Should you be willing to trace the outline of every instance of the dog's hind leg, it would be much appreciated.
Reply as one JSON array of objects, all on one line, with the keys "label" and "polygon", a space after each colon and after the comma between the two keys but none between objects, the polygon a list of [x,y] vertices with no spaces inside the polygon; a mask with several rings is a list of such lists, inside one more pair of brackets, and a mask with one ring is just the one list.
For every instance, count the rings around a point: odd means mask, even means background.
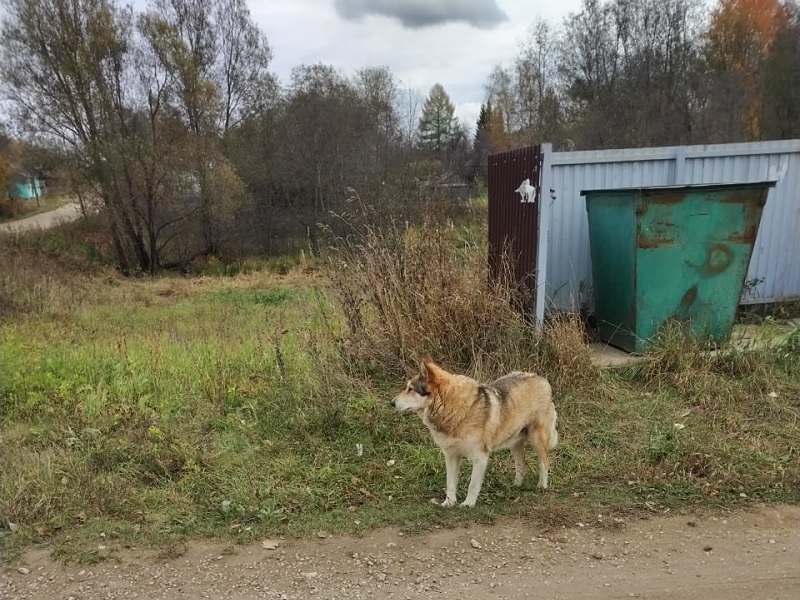
[{"label": "dog's hind leg", "polygon": [[524,448],[526,439],[524,435],[511,447],[511,449],[515,462],[515,475],[514,484],[518,486],[522,485],[524,478],[527,473],[528,469],[525,458]]},{"label": "dog's hind leg", "polygon": [[445,507],[455,506],[457,500],[457,489],[461,458],[459,454],[445,451],[446,477],[446,498],[441,505]]},{"label": "dog's hind leg", "polygon": [[539,459],[539,477],[538,486],[545,490],[548,486],[549,464],[548,449],[551,443],[549,430],[546,426],[536,423],[531,426],[529,432],[529,439],[535,450]]},{"label": "dog's hind leg", "polygon": [[486,469],[488,464],[489,455],[488,451],[475,454],[472,458],[472,471],[471,478],[466,499],[460,505],[464,507],[474,507],[481,489]]}]

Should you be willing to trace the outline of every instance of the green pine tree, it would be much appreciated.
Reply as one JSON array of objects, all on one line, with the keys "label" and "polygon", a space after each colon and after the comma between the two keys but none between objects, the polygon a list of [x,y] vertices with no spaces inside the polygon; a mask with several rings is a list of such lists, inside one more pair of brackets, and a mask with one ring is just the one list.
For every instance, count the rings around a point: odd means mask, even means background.
[{"label": "green pine tree", "polygon": [[431,89],[423,107],[419,125],[420,135],[420,142],[423,147],[438,152],[448,147],[460,133],[458,122],[454,115],[455,107],[441,84],[437,83]]},{"label": "green pine tree", "polygon": [[490,104],[488,110],[486,104],[482,103],[478,119],[477,121],[475,134],[474,139],[474,145],[477,146],[480,140],[482,132],[484,132],[488,124],[489,120],[489,115],[491,108]]}]

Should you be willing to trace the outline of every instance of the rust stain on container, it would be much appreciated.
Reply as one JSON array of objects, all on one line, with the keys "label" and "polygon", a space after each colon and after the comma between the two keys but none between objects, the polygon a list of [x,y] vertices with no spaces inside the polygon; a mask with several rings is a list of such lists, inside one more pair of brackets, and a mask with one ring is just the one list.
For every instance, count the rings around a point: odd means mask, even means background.
[{"label": "rust stain on container", "polygon": [[682,298],[680,305],[681,310],[688,311],[691,306],[696,301],[698,293],[698,289],[697,285],[693,285],[693,286],[689,288]]},{"label": "rust stain on container", "polygon": [[645,191],[642,195],[642,197],[647,199],[650,204],[671,205],[680,204],[683,200],[686,194],[682,191],[678,192],[649,192]]},{"label": "rust stain on container", "polygon": [[663,247],[673,245],[675,241],[674,235],[676,230],[675,224],[669,221],[654,221],[645,229],[640,229],[637,238],[637,244],[639,248],[648,249]]},{"label": "rust stain on container", "polygon": [[725,241],[729,243],[749,244],[753,244],[755,241],[758,229],[758,226],[754,226],[749,228],[741,234],[737,233],[727,237]]},{"label": "rust stain on container", "polygon": [[730,266],[733,261],[734,255],[731,249],[726,244],[714,244],[709,249],[706,260],[701,269],[707,274],[712,275],[718,274],[724,271]]},{"label": "rust stain on container", "polygon": [[[749,205],[752,198],[752,193],[744,191],[741,191],[732,193],[726,197],[719,200],[720,203],[727,204],[740,204]],[[768,195],[768,191],[764,191],[760,196],[758,205],[762,207],[765,206]]]},{"label": "rust stain on container", "polygon": [[665,245],[669,245],[672,240],[661,240],[657,238],[648,236],[645,234],[640,232],[637,238],[637,244],[638,248],[643,249],[653,249],[661,247]]}]

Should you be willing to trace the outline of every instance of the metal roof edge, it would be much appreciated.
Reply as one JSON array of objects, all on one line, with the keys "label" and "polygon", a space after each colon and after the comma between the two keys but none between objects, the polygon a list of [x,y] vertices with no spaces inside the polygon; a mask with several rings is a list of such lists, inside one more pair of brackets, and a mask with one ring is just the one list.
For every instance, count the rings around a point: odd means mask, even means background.
[{"label": "metal roof edge", "polygon": [[585,189],[580,191],[580,195],[584,196],[589,193],[616,192],[653,192],[666,191],[691,190],[715,188],[757,187],[755,186],[775,187],[777,180],[762,180],[764,181],[752,182],[720,183],[686,184],[659,186],[640,186],[617,188],[607,188]]}]

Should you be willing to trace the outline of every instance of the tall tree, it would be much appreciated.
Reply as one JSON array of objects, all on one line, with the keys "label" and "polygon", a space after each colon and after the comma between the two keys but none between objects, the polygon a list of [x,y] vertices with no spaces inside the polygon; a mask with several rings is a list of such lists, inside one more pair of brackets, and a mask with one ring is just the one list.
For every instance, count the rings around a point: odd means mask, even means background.
[{"label": "tall tree", "polygon": [[788,0],[782,7],[782,13],[777,30],[762,72],[762,86],[764,97],[762,123],[764,137],[771,139],[787,139],[800,137],[800,4]]},{"label": "tall tree", "polygon": [[544,20],[538,20],[530,28],[526,37],[521,43],[519,52],[508,69],[498,64],[490,74],[486,86],[488,98],[496,109],[496,117],[502,116],[502,122],[494,125],[495,132],[504,131],[513,141],[513,145],[536,143],[546,140],[557,141],[562,137],[562,116],[561,103],[556,86],[558,82],[557,61],[557,35]]},{"label": "tall tree", "polygon": [[488,116],[491,111],[491,104],[482,103],[479,113],[479,116],[476,122],[476,127],[473,144],[477,146],[481,138],[481,134],[484,133],[488,124]]},{"label": "tall tree", "polygon": [[485,87],[489,102],[491,102],[495,110],[496,115],[502,117],[501,125],[504,131],[509,132],[516,129],[517,117],[517,106],[514,88],[515,88],[513,74],[508,70],[497,64],[492,71],[489,76]]},{"label": "tall tree", "polygon": [[480,112],[476,124],[476,128],[473,143],[473,147],[474,151],[471,163],[473,168],[473,176],[477,176],[485,180],[488,178],[488,157],[493,150],[490,134],[490,127],[493,117],[493,111],[491,102],[481,104]]},{"label": "tall tree", "polygon": [[[122,8],[113,0],[8,0],[6,7],[0,63],[5,94],[23,128],[71,154],[76,189],[87,190],[98,200],[109,223],[111,238],[120,267],[125,271],[139,270],[154,273],[161,267],[163,251],[171,244],[180,255],[193,246],[188,225],[200,215],[204,226],[211,222],[215,228],[244,201],[243,191],[225,158],[217,151],[220,124],[239,112],[242,85],[233,80],[223,92],[224,77],[209,78],[210,69],[232,62],[209,60],[218,46],[212,33],[214,26],[206,22],[208,4],[199,0],[187,11],[179,0],[172,3],[174,22],[150,13],[137,18],[132,8]],[[203,202],[188,202],[199,167],[203,173]],[[219,101],[230,96],[230,103]],[[181,235],[180,245],[173,242]]]},{"label": "tall tree", "polygon": [[6,97],[10,101],[19,123],[31,133],[44,136],[70,150],[75,159],[75,171],[96,187],[96,191],[107,211],[112,239],[121,268],[129,270],[128,247],[132,250],[141,269],[149,269],[150,261],[136,213],[124,193],[124,187],[114,159],[115,150],[124,131],[121,125],[127,101],[126,71],[132,39],[132,20],[130,12],[120,9],[110,0],[7,0],[5,7],[0,64]]},{"label": "tall tree", "polygon": [[402,143],[405,147],[409,151],[417,146],[419,135],[419,118],[424,99],[424,94],[420,89],[406,85],[401,88],[396,99],[395,109],[398,119]]},{"label": "tall tree", "polygon": [[585,0],[581,11],[570,15],[565,21],[565,28],[561,45],[559,70],[565,81],[570,117],[574,127],[580,131],[580,144],[585,147],[600,148],[614,145],[613,134],[624,127],[612,101],[618,94],[621,67],[617,44],[616,28],[610,5],[603,5],[597,0]]},{"label": "tall tree", "polygon": [[578,146],[593,148],[652,145],[690,142],[693,136],[692,105],[697,100],[693,82],[696,78],[701,3],[697,0],[619,0],[603,3],[598,0],[584,0],[582,11],[567,18],[560,53],[559,68],[568,101],[566,105]]},{"label": "tall tree", "polygon": [[345,198],[348,187],[355,187],[364,182],[364,177],[359,177],[358,169],[373,164],[367,160],[362,161],[362,142],[368,122],[364,108],[355,86],[330,65],[316,64],[294,67],[280,131],[281,153],[277,177],[284,203],[290,207],[293,217],[303,226],[313,252],[318,251],[316,225],[326,220],[329,211],[338,210]]},{"label": "tall tree", "polygon": [[273,97],[274,79],[268,70],[272,55],[272,51],[264,34],[254,22],[244,0],[217,0],[214,9],[216,23],[219,29],[219,52],[214,71],[214,78],[221,91],[222,104],[219,125],[224,134],[246,117],[252,116],[269,105]]},{"label": "tall tree", "polygon": [[[175,104],[192,136],[194,163],[193,170],[197,179],[200,202],[201,229],[207,254],[219,254],[222,244],[229,241],[233,231],[236,205],[242,201],[243,184],[237,181],[223,152],[224,135],[242,118],[261,105],[264,92],[270,88],[270,76],[267,70],[271,53],[265,38],[253,22],[244,0],[151,0],[149,9],[141,19],[141,29],[163,67],[171,76],[172,97],[176,100]],[[227,184],[235,184],[233,194],[213,178],[219,174]]]},{"label": "tall tree", "polygon": [[556,39],[549,25],[544,20],[538,20],[531,28],[513,65],[513,85],[517,116],[519,120],[516,125],[518,141],[522,143],[534,143],[547,139],[560,138],[559,105],[554,87],[556,83]]},{"label": "tall tree", "polygon": [[501,108],[493,107],[488,119],[486,130],[489,147],[491,152],[496,152],[508,150],[514,146],[515,142],[511,131],[506,128],[506,120]]},{"label": "tall tree", "polygon": [[438,152],[445,150],[460,137],[461,133],[458,121],[455,117],[455,107],[446,91],[441,84],[436,83],[431,88],[423,106],[419,124],[420,142],[424,148]]},{"label": "tall tree", "polygon": [[363,158],[362,169],[366,167],[367,171],[379,173],[385,178],[390,164],[397,150],[401,135],[401,125],[396,109],[399,93],[398,85],[387,67],[379,68],[363,68],[357,71],[353,82],[356,93],[365,112],[364,119],[364,143],[367,151]]},{"label": "tall tree", "polygon": [[732,135],[734,139],[759,139],[762,135],[761,117],[763,110],[762,71],[773,42],[777,34],[783,13],[779,0],[720,0],[711,13],[711,20],[706,36],[705,58],[716,83],[711,100],[717,122],[713,135],[718,136],[724,141]]}]

